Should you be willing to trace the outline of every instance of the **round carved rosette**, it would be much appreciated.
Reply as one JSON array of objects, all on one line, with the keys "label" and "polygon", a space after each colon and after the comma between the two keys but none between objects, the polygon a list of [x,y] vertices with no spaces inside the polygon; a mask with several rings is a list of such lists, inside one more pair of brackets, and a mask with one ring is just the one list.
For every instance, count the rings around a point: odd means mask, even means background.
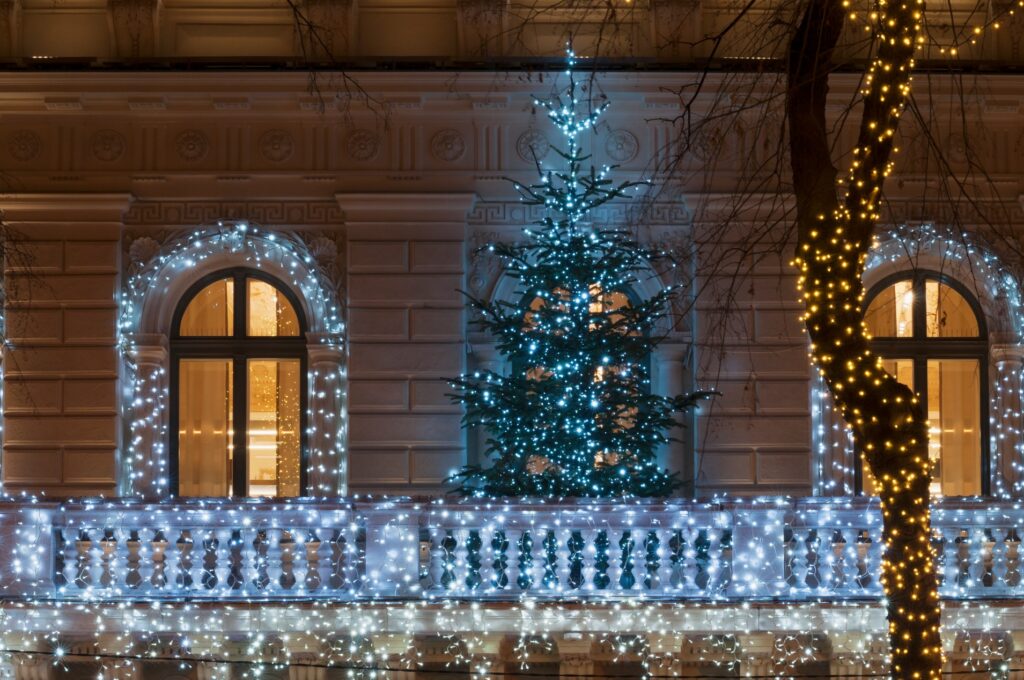
[{"label": "round carved rosette", "polygon": [[457,160],[463,156],[466,147],[465,142],[461,134],[457,131],[453,129],[445,129],[434,134],[431,140],[431,151],[433,156],[439,160],[448,162],[452,162]]},{"label": "round carved rosette", "polygon": [[209,150],[209,142],[205,134],[198,130],[186,130],[177,136],[175,142],[176,151],[181,159],[188,162],[198,162],[205,158]]},{"label": "round carved rosette", "polygon": [[368,161],[374,159],[378,154],[380,147],[380,138],[376,133],[370,130],[362,129],[354,130],[348,137],[347,142],[347,152],[350,158],[357,161]]},{"label": "round carved rosette", "polygon": [[115,130],[105,129],[96,132],[92,137],[91,144],[92,154],[97,160],[107,162],[112,162],[121,158],[124,154],[127,145],[124,136]]},{"label": "round carved rosette", "polygon": [[539,161],[544,159],[550,150],[550,144],[547,138],[541,131],[534,129],[530,129],[521,134],[518,139],[516,145],[517,154],[525,161],[530,162]]},{"label": "round carved rosette", "polygon": [[42,148],[42,141],[38,134],[29,130],[20,130],[11,134],[8,140],[8,149],[11,156],[18,161],[28,161],[32,160],[38,156]]},{"label": "round carved rosette", "polygon": [[259,140],[259,149],[262,156],[267,160],[273,162],[282,162],[287,160],[292,156],[294,149],[294,142],[292,137],[287,131],[278,129],[266,131]]},{"label": "round carved rosette", "polygon": [[639,144],[635,135],[628,130],[620,129],[611,131],[606,139],[605,150],[609,157],[616,162],[627,162],[636,157],[639,149]]}]

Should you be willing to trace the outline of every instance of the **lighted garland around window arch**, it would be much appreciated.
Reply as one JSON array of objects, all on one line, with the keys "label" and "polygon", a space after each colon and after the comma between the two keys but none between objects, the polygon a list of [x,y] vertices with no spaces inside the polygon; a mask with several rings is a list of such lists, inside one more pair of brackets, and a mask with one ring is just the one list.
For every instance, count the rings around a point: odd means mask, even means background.
[{"label": "lighted garland around window arch", "polygon": [[347,464],[345,458],[347,425],[344,408],[347,401],[343,313],[329,273],[318,260],[310,245],[293,232],[271,231],[247,223],[222,221],[160,244],[149,238],[129,274],[120,300],[119,337],[125,380],[123,399],[127,442],[120,463],[119,495],[157,499],[169,495],[168,411],[169,403],[167,335],[171,316],[168,312],[192,282],[205,271],[235,264],[267,272],[295,291],[310,322],[308,339],[307,464],[308,494],[321,497],[341,496],[346,492]]},{"label": "lighted garland around window arch", "polygon": [[[896,272],[929,269],[940,271],[970,288],[981,305],[992,334],[989,349],[989,396],[990,488],[993,496],[1004,498],[1024,496],[1024,381],[1021,374],[1024,363],[1024,299],[1018,277],[1006,267],[992,249],[975,236],[930,224],[897,226],[879,237],[865,264],[865,280],[872,283]],[[853,495],[856,459],[851,435],[837,412],[821,379],[812,380],[812,432],[815,455],[816,493],[820,495]]]}]

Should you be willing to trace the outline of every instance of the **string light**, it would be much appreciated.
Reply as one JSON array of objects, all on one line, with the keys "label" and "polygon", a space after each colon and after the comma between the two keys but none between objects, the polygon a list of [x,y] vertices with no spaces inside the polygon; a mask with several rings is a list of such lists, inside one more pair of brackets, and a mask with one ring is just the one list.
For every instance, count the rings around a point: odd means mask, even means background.
[{"label": "string light", "polygon": [[[159,252],[130,275],[120,302],[119,342],[125,362],[129,431],[125,470],[127,494],[158,499],[177,492],[169,488],[168,417],[170,394],[164,356],[159,350],[153,357],[144,342],[143,315],[147,304],[165,297],[169,287],[187,273],[214,259],[226,256],[235,264],[240,262],[255,269],[270,269],[299,293],[322,331],[316,339],[318,350],[333,350],[342,357],[345,328],[340,307],[308,246],[295,235],[267,231],[246,222],[219,222],[214,226],[197,229],[164,245]],[[323,363],[310,357],[308,375],[307,431],[313,444],[306,454],[308,478],[314,481],[307,493],[313,496],[337,496],[343,490],[346,468],[344,452],[346,424],[344,416],[345,376],[343,361]]]},{"label": "string light", "polygon": [[[536,100],[567,140],[567,149],[556,151],[569,167],[560,171],[537,165],[540,181],[533,185],[513,184],[526,204],[546,208],[536,228],[526,228],[524,244],[492,243],[486,248],[503,261],[507,274],[519,282],[517,293],[526,301],[519,305],[468,298],[479,317],[478,325],[496,337],[497,348],[513,367],[509,375],[482,370],[453,379],[454,399],[466,407],[465,425],[484,428],[488,434],[487,454],[495,458],[492,467],[470,466],[456,474],[465,494],[479,496],[666,496],[680,483],[673,474],[659,467],[656,450],[669,442],[667,431],[677,425],[676,414],[693,407],[707,392],[669,398],[651,394],[649,356],[662,338],[651,336],[656,322],[665,316],[676,287],[667,286],[647,299],[629,300],[641,273],[653,276],[658,267],[674,265],[668,252],[643,247],[622,230],[595,227],[584,221],[592,210],[648,185],[644,182],[612,183],[610,166],[582,170],[586,159],[577,136],[594,128],[610,103],[585,94],[574,76],[575,54],[568,49],[567,87],[549,100]],[[591,110],[585,115],[578,112],[584,102]]]}]

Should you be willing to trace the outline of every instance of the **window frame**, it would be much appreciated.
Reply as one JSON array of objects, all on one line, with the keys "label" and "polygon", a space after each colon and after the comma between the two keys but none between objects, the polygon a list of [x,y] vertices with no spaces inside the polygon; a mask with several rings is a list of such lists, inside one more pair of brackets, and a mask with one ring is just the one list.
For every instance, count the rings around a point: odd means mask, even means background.
[{"label": "window frame", "polygon": [[[232,466],[232,498],[248,498],[248,477],[247,422],[248,381],[247,362],[251,359],[299,359],[300,481],[300,497],[308,495],[308,384],[307,321],[298,297],[275,277],[250,267],[233,267],[215,271],[194,282],[179,299],[172,317],[170,338],[169,451],[169,488],[172,496],[180,497],[179,447],[180,397],[180,364],[182,359],[219,359],[232,361],[232,419],[235,424],[232,445],[235,453]],[[181,336],[181,322],[187,308],[200,292],[210,284],[228,278],[234,280],[233,311],[233,334],[229,336]],[[248,289],[245,281],[250,279],[260,280],[274,287],[292,305],[298,324],[298,334],[294,336],[248,336]]]},{"label": "window frame", "polygon": [[[913,364],[915,391],[927,400],[927,364],[930,359],[977,359],[979,366],[981,489],[981,496],[988,496],[991,492],[991,456],[989,398],[989,359],[988,332],[984,312],[975,295],[956,279],[937,271],[924,269],[892,273],[872,285],[862,302],[862,314],[866,313],[874,299],[887,288],[901,281],[911,281],[914,302],[912,311],[913,333],[911,337],[873,337],[870,342],[871,350],[884,359],[910,359]],[[978,335],[974,337],[927,337],[926,281],[936,281],[956,291],[967,303],[975,317],[978,327]],[[862,465],[859,451],[855,451],[855,495],[864,495]]]}]

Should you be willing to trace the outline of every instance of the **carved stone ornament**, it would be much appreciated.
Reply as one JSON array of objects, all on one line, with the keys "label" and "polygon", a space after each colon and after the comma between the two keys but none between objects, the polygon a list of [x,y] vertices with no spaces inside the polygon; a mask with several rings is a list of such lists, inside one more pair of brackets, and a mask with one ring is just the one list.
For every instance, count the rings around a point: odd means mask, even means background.
[{"label": "carved stone ornament", "polygon": [[453,129],[444,129],[434,134],[431,140],[431,151],[434,157],[440,160],[448,162],[453,162],[461,158],[465,151],[465,142],[461,134],[457,131]]},{"label": "carved stone ornament", "polygon": [[99,161],[110,162],[116,161],[122,157],[126,149],[127,144],[123,135],[115,130],[105,129],[96,132],[92,137],[91,144],[92,155]]},{"label": "carved stone ornament", "polygon": [[42,141],[38,134],[29,130],[20,130],[11,134],[8,140],[8,146],[10,155],[15,159],[21,161],[28,161],[32,160],[38,156],[42,147]]},{"label": "carved stone ornament", "polygon": [[639,149],[639,144],[635,135],[628,130],[620,129],[611,131],[608,136],[605,143],[605,148],[606,152],[611,159],[618,162],[628,162],[635,158]]},{"label": "carved stone ornament", "polygon": [[375,132],[365,129],[359,129],[354,131],[348,136],[347,143],[347,151],[350,158],[357,161],[368,161],[374,159],[378,154],[380,147],[380,138]]},{"label": "carved stone ornament", "polygon": [[292,156],[295,144],[292,137],[287,131],[279,129],[266,131],[259,140],[259,149],[262,156],[267,160],[273,162],[282,162],[287,160]]},{"label": "carved stone ornament", "polygon": [[539,161],[544,159],[550,151],[550,144],[547,138],[541,131],[534,129],[529,129],[520,135],[517,141],[516,146],[517,153],[524,161],[532,163],[536,160]]},{"label": "carved stone ornament", "polygon": [[178,135],[175,142],[176,149],[178,154],[181,159],[189,162],[195,162],[200,161],[205,158],[209,150],[209,143],[205,134],[198,130],[186,130]]}]

